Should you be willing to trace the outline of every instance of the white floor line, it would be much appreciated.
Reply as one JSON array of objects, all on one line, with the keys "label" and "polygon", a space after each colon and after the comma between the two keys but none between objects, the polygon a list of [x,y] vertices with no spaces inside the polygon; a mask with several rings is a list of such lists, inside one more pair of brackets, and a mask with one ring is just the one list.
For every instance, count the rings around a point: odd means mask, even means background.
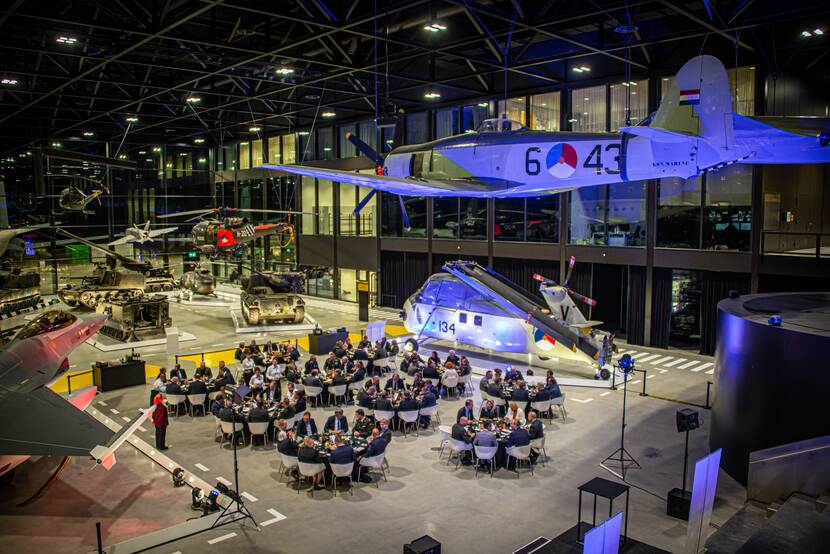
[{"label": "white floor line", "polygon": [[275,517],[271,519],[267,520],[260,523],[260,525],[264,527],[283,520],[287,517],[274,509],[268,509],[267,512]]},{"label": "white floor line", "polygon": [[632,357],[630,358],[640,361],[640,358],[647,356],[648,356],[652,353],[646,352],[639,352],[630,356]]},{"label": "white floor line", "polygon": [[603,397],[608,395],[612,393],[609,391],[607,391],[599,394],[601,395],[599,396]]},{"label": "white floor line", "polygon": [[147,429],[141,426],[139,426],[138,429],[143,432],[146,432],[147,430]]},{"label": "white floor line", "polygon": [[208,544],[212,545],[237,536],[238,535],[234,532],[223,535],[207,541],[209,543]]},{"label": "white floor line", "polygon": [[226,486],[230,486],[233,484],[222,476],[218,476],[216,479],[217,481],[222,483],[226,485]]},{"label": "white floor line", "polygon": [[126,422],[130,422],[130,418],[125,416],[122,416],[122,420],[124,420]]},{"label": "white floor line", "polygon": [[209,471],[209,468],[200,463],[196,463],[195,466],[198,469],[205,472]]},{"label": "white floor line", "polygon": [[681,363],[686,362],[689,360],[685,358],[679,358],[669,363],[665,364],[664,363],[665,367],[672,367]]},{"label": "white floor line", "polygon": [[662,374],[668,372],[668,370],[666,369],[661,369],[658,371]]},{"label": "white floor line", "polygon": [[661,357],[661,355],[657,354],[658,355],[654,355],[644,358],[640,358],[636,360],[639,363],[643,363],[651,361]]},{"label": "white floor line", "polygon": [[655,365],[662,365],[666,362],[670,360],[673,360],[675,358],[672,356],[666,356],[664,357],[659,359],[652,362]]},{"label": "white floor line", "polygon": [[592,399],[594,398],[582,399],[573,398],[570,400],[577,402],[584,403],[588,403],[594,400]]},{"label": "white floor line", "polygon": [[258,500],[259,499],[250,494],[244,491],[239,495],[241,496],[252,502],[257,502]]},{"label": "white floor line", "polygon": [[107,406],[107,403],[103,401],[99,401],[99,405],[103,406]]},{"label": "white floor line", "polygon": [[710,369],[705,372],[707,375],[711,375],[714,374],[714,368],[713,368],[711,369]]},{"label": "white floor line", "polygon": [[656,377],[656,375],[652,374],[653,375],[648,375],[647,378],[648,379]]},{"label": "white floor line", "polygon": [[698,366],[690,369],[691,372],[699,372],[703,370],[713,366],[715,364],[712,362],[708,362]]},{"label": "white floor line", "polygon": [[112,409],[110,409],[111,413],[112,413],[116,415],[120,414],[120,412],[118,410],[110,408]]},{"label": "white floor line", "polygon": [[634,385],[639,383],[642,381],[639,379],[637,380],[632,381],[628,384],[630,384]]},{"label": "white floor line", "polygon": [[678,369],[686,369],[695,365],[699,364],[700,362],[699,360],[695,360],[684,364],[680,366],[678,366]]}]

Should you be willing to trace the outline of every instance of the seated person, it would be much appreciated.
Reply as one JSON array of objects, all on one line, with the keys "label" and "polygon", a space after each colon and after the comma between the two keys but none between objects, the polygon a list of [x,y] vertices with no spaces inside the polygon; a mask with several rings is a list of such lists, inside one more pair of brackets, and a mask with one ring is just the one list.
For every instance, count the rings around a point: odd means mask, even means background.
[{"label": "seated person", "polygon": [[295,435],[294,431],[288,429],[285,420],[278,420],[277,447],[278,452],[284,455],[292,457],[297,457],[298,453],[298,448],[295,441]]},{"label": "seated person", "polygon": [[517,402],[510,402],[505,416],[508,421],[517,421],[520,425],[524,425],[526,420],[524,410],[518,406]]},{"label": "seated person", "polygon": [[298,369],[293,361],[290,361],[285,367],[283,374],[287,381],[292,382],[298,382],[300,378],[300,373]]},{"label": "seated person", "polygon": [[170,378],[177,377],[180,382],[184,382],[188,379],[185,371],[178,362],[174,367],[169,374]]},{"label": "seated person", "polygon": [[469,420],[475,419],[473,414],[474,408],[472,399],[467,399],[464,405],[458,410],[457,415],[457,422],[459,422],[463,416]]},{"label": "seated person", "polygon": [[317,359],[315,355],[311,355],[304,365],[304,373],[309,374],[315,369],[319,369],[319,365]]},{"label": "seated person", "polygon": [[385,386],[385,390],[391,392],[401,391],[405,389],[405,383],[396,372],[391,378],[387,380]]},{"label": "seated person", "polygon": [[242,361],[243,379],[246,385],[249,384],[250,378],[254,374],[254,369],[256,365],[249,353]]},{"label": "seated person", "polygon": [[[458,373],[453,365],[449,364],[444,370],[442,377],[442,384],[446,380],[450,380],[454,378],[457,382],[459,379]],[[460,382],[455,386],[460,387]],[[447,395],[449,392],[447,389]]]},{"label": "seated person", "polygon": [[237,384],[231,372],[229,367],[225,366],[224,362],[220,360],[218,371],[221,378],[224,384],[233,385]]},{"label": "seated person", "polygon": [[455,351],[456,350],[450,350],[447,357],[446,362],[452,363],[453,365],[457,367],[459,363],[460,359],[457,355]]},{"label": "seated person", "polygon": [[355,462],[355,455],[353,447],[346,444],[344,440],[341,436],[337,436],[333,447],[329,447],[331,451],[329,455],[329,462],[332,464],[347,464]]},{"label": "seated person", "polygon": [[224,396],[222,394],[218,394],[211,403],[210,408],[211,413],[216,417],[220,417],[220,411],[224,408],[225,402]]},{"label": "seated person", "polygon": [[204,361],[202,361],[197,369],[196,369],[194,377],[198,378],[204,375],[208,379],[212,379],[213,375],[211,369],[206,365]]},{"label": "seated person", "polygon": [[261,422],[265,422],[269,421],[269,415],[267,410],[264,406],[261,400],[258,400],[255,406],[250,409],[248,416],[248,421],[254,423]]},{"label": "seated person", "polygon": [[522,373],[517,369],[512,366],[508,366],[505,372],[504,376],[504,380],[508,382],[519,380],[523,379]]},{"label": "seated person", "polygon": [[234,357],[237,362],[241,362],[244,358],[245,356],[245,352],[246,348],[243,342],[240,342],[234,353]]},{"label": "seated person", "polygon": [[251,342],[248,347],[249,352],[253,357],[253,355],[261,353],[261,349],[260,348],[257,344],[255,339],[252,339]]},{"label": "seated person", "polygon": [[382,438],[388,445],[391,441],[392,437],[392,432],[390,427],[390,423],[388,419],[381,419],[378,423],[378,429],[380,438]]},{"label": "seated person", "polygon": [[324,364],[323,368],[326,372],[335,370],[336,369],[341,369],[342,365],[340,360],[332,351],[329,355]]},{"label": "seated person", "polygon": [[[433,391],[430,383],[427,383],[424,388],[419,403],[419,408],[422,409],[432,407],[437,405],[437,399]],[[419,419],[420,424],[423,428],[427,428],[430,424],[430,416],[421,415]]]},{"label": "seated person", "polygon": [[428,363],[426,367],[423,369],[422,374],[425,379],[440,379],[440,375],[438,371],[436,366],[432,363]]},{"label": "seated person", "polygon": [[544,434],[544,426],[541,420],[538,419],[535,412],[531,412],[528,416],[528,420],[527,429],[530,439],[534,440],[542,438]]},{"label": "seated person", "polygon": [[264,384],[265,380],[260,368],[256,367],[249,381],[249,386],[256,391],[257,390],[262,388]]},{"label": "seated person", "polygon": [[280,387],[277,381],[271,381],[268,385],[267,389],[263,392],[263,398],[266,402],[275,403],[280,402],[281,398],[281,392]]},{"label": "seated person", "polygon": [[319,377],[319,373],[317,370],[313,370],[310,376],[306,377],[303,381],[304,386],[308,387],[312,387],[323,388],[324,384]]},{"label": "seated person", "polygon": [[299,437],[305,437],[316,436],[318,433],[316,423],[311,416],[309,411],[304,412],[301,420],[297,422],[296,428],[296,432]]},{"label": "seated person", "polygon": [[296,362],[300,360],[300,354],[298,350],[294,346],[290,344],[286,346],[286,352],[287,356],[291,361]]},{"label": "seated person", "polygon": [[324,434],[328,434],[332,432],[337,433],[343,433],[348,432],[348,423],[347,419],[343,414],[343,409],[339,407],[335,409],[334,415],[328,417],[323,430]]},{"label": "seated person", "polygon": [[515,383],[515,387],[513,391],[511,396],[511,400],[520,403],[527,403],[529,400],[529,391],[527,390],[526,383],[522,380],[517,380]]},{"label": "seated person", "polygon": [[384,391],[380,393],[380,395],[375,402],[375,411],[394,411],[394,407],[391,401],[390,401],[388,392]]},{"label": "seated person", "polygon": [[488,387],[492,380],[494,375],[492,370],[487,370],[484,377],[480,380],[479,385],[479,389],[487,393]]},{"label": "seated person", "polygon": [[314,489],[317,490],[324,488],[322,482],[325,469],[322,458],[317,450],[314,446],[314,442],[310,437],[306,436],[303,441],[298,451],[297,457],[299,462],[310,464],[319,464],[320,471],[314,475]]},{"label": "seated person", "polygon": [[293,407],[292,407],[288,398],[284,398],[280,403],[280,408],[278,411],[278,417],[287,421],[293,419],[297,413]]},{"label": "seated person", "polygon": [[348,354],[347,349],[344,345],[343,341],[338,341],[335,345],[332,353],[334,357],[339,360],[340,359]]},{"label": "seated person", "polygon": [[297,391],[295,395],[295,400],[293,404],[296,413],[301,413],[305,412],[307,408],[307,404],[305,395],[305,391]]},{"label": "seated person", "polygon": [[460,358],[458,363],[456,367],[460,376],[463,377],[471,373],[471,365],[467,357],[462,355]]},{"label": "seated person", "polygon": [[399,352],[400,349],[396,339],[393,339],[391,342],[387,343],[387,350],[388,356],[396,356]]},{"label": "seated person", "polygon": [[530,438],[528,432],[520,426],[518,420],[513,420],[511,423],[511,432],[508,438],[507,447],[525,446],[530,444]]},{"label": "seated person", "polygon": [[[357,460],[358,462],[364,458],[372,458],[384,453],[389,443],[381,437],[379,430],[375,427],[369,437],[369,443],[362,456],[359,456]],[[355,468],[356,476],[355,474],[356,479],[366,482],[371,482],[371,478],[366,475],[362,475],[362,466],[356,464]]]},{"label": "seated person", "polygon": [[547,382],[545,387],[550,393],[550,398],[553,399],[563,396],[561,390],[555,378],[552,375],[547,378]]},{"label": "seated person", "polygon": [[366,369],[363,362],[357,362],[354,367],[354,371],[349,375],[348,379],[348,383],[361,382],[366,378]]},{"label": "seated person", "polygon": [[363,335],[357,346],[358,349],[364,349],[368,348],[371,344],[367,337]]},{"label": "seated person", "polygon": [[202,376],[193,380],[190,385],[188,395],[207,394],[206,377]]},{"label": "seated person", "polygon": [[[468,433],[466,427],[469,423],[469,421],[466,417],[462,417],[457,423],[452,426],[451,435],[452,439],[467,444],[472,444],[475,437],[475,433]],[[466,451],[460,454],[461,463],[466,464],[464,465],[471,463],[472,457],[472,451]]]},{"label": "seated person", "polygon": [[279,363],[276,358],[272,358],[269,363],[266,369],[265,375],[266,381],[273,381],[278,380],[282,377],[282,373],[280,368]]},{"label": "seated person", "polygon": [[551,395],[550,391],[547,387],[537,386],[536,392],[533,402],[542,402],[547,401],[551,399]]},{"label": "seated person", "polygon": [[327,384],[331,386],[336,386],[347,385],[347,380],[343,375],[341,370],[337,369],[339,370],[335,370],[334,374],[331,379],[327,381]]},{"label": "seated person", "polygon": [[479,416],[480,419],[495,419],[498,415],[494,405],[493,401],[488,399],[484,404],[481,409]]},{"label": "seated person", "polygon": [[435,367],[440,367],[442,364],[442,362],[439,355],[438,355],[437,351],[433,351],[429,358],[428,359],[428,363],[431,359]]},{"label": "seated person", "polygon": [[357,397],[357,404],[362,408],[369,410],[374,410],[374,401],[373,396],[375,395],[375,391],[373,387],[368,388],[370,389],[362,389],[358,392]]},{"label": "seated person", "polygon": [[365,411],[361,408],[357,408],[355,412],[355,420],[352,431],[353,435],[358,436],[368,436],[371,432],[374,426],[365,415]]},{"label": "seated person", "polygon": [[340,361],[340,365],[342,370],[347,372],[351,372],[353,370],[354,364],[347,356],[343,356]]},{"label": "seated person", "polygon": [[495,376],[488,386],[486,391],[489,396],[495,398],[502,398],[501,381],[499,377]]},{"label": "seated person", "polygon": [[[358,361],[368,361],[369,357],[366,349],[368,345],[364,346],[359,346],[355,351],[353,356],[353,360]],[[361,341],[361,345],[363,344]]]},{"label": "seated person", "polygon": [[483,428],[483,429],[476,434],[473,444],[476,446],[487,447],[493,447],[497,446],[497,440],[494,431],[494,425],[491,423],[487,423]]},{"label": "seated person", "polygon": [[167,383],[163,391],[167,394],[179,395],[183,394],[181,387],[179,383],[179,379],[176,377],[172,377]]},{"label": "seated person", "polygon": [[237,418],[233,410],[233,405],[230,399],[226,398],[224,400],[224,405],[219,411],[218,417],[221,421],[228,422],[232,422],[235,420],[238,425],[241,425],[241,418]]}]

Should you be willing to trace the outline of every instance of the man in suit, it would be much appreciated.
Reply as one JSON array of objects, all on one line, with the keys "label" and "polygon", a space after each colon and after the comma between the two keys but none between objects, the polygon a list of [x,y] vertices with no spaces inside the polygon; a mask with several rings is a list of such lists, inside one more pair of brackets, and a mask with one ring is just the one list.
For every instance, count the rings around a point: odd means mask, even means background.
[{"label": "man in suit", "polygon": [[[430,384],[426,385],[424,392],[419,403],[419,407],[422,411],[425,408],[436,406],[437,402],[437,399]],[[430,426],[430,417],[421,415],[419,419],[419,422],[423,429]]]},{"label": "man in suit", "polygon": [[220,417],[220,412],[224,407],[224,397],[221,393],[215,397],[210,406],[210,410],[212,414],[216,417]]},{"label": "man in suit", "polygon": [[299,437],[303,438],[304,437],[315,436],[318,434],[316,423],[311,416],[310,412],[306,411],[303,415],[302,420],[298,422],[296,432]]},{"label": "man in suit", "polygon": [[322,381],[319,377],[319,374],[317,370],[313,370],[310,376],[306,377],[303,381],[304,386],[309,386],[314,387],[323,388],[324,385]]},{"label": "man in suit", "polygon": [[504,376],[504,380],[509,382],[510,381],[514,381],[523,379],[522,373],[517,369],[512,366],[508,366],[505,372]]},{"label": "man in suit", "polygon": [[329,462],[332,464],[347,464],[355,462],[355,454],[352,446],[345,444],[344,439],[340,436],[335,437],[335,443],[333,447],[330,447]]},{"label": "man in suit", "polygon": [[338,386],[347,384],[347,380],[343,375],[341,370],[336,370],[329,383],[330,386]]},{"label": "man in suit", "polygon": [[473,443],[475,446],[488,447],[493,447],[497,446],[497,440],[493,431],[493,427],[492,423],[489,423],[480,431],[476,435]]},{"label": "man in suit", "polygon": [[283,424],[278,433],[277,438],[277,448],[278,452],[287,456],[296,457],[298,453],[298,448],[295,441],[295,435],[294,431],[290,430],[285,431],[281,428],[285,427],[285,420],[280,420]]},{"label": "man in suit", "polygon": [[[269,421],[269,415],[267,410],[260,400],[255,406],[250,409],[248,416],[248,423],[261,423]],[[266,429],[266,435],[270,433],[266,427]],[[265,438],[262,439],[265,441]],[[253,441],[253,437],[251,440]]]},{"label": "man in suit", "polygon": [[353,435],[366,437],[370,435],[374,426],[365,415],[363,408],[358,408],[355,412],[355,420],[352,431]]},{"label": "man in suit", "polygon": [[173,394],[178,395],[182,394],[182,391],[178,377],[172,377],[166,384],[164,392],[167,394]]},{"label": "man in suit", "polygon": [[508,438],[507,447],[525,446],[530,444],[530,437],[528,431],[519,426],[519,421],[514,419],[511,423],[511,432]]},{"label": "man in suit", "polygon": [[314,464],[318,464],[322,469],[314,475],[314,489],[317,490],[324,488],[322,483],[325,467],[322,459],[318,451],[314,446],[314,442],[310,437],[306,436],[298,450],[298,461],[303,463]]},{"label": "man in suit", "polygon": [[378,427],[379,435],[387,444],[391,442],[392,436],[392,431],[390,427],[390,423],[388,419],[383,419],[379,421]]},{"label": "man in suit", "polygon": [[324,363],[324,370],[328,372],[336,369],[341,369],[342,367],[340,360],[334,353],[330,353],[329,356]]},{"label": "man in suit", "polygon": [[170,378],[177,377],[181,383],[186,381],[187,377],[186,372],[178,362],[170,372]]},{"label": "man in suit", "polygon": [[296,414],[296,412],[293,407],[292,407],[288,398],[284,398],[280,403],[281,407],[278,413],[278,417],[287,421],[293,419]]},{"label": "man in suit", "polygon": [[438,372],[436,367],[432,364],[428,364],[423,370],[422,374],[425,379],[440,379],[440,375]]},{"label": "man in suit", "polygon": [[[230,422],[234,421],[233,405],[230,399],[226,398],[224,401],[224,405],[219,411],[218,417],[222,421],[226,422]],[[241,423],[237,417],[237,424],[241,426]]]},{"label": "man in suit", "polygon": [[343,409],[338,407],[332,416],[329,416],[324,426],[324,433],[327,434],[331,432],[340,433],[348,432],[348,423],[347,419],[343,414]]},{"label": "man in suit", "polygon": [[391,378],[387,380],[385,386],[385,390],[393,393],[400,390],[404,390],[405,386],[405,383],[396,372]]},{"label": "man in suit", "polygon": [[366,377],[366,371],[365,366],[362,362],[358,362],[355,366],[354,372],[347,378],[349,383],[359,382],[363,381]]},{"label": "man in suit", "polygon": [[190,385],[188,395],[207,394],[207,387],[205,382],[206,378],[203,376],[193,380]]},{"label": "man in suit", "polygon": [[465,402],[464,406],[459,409],[457,413],[457,423],[463,418],[470,420],[474,419],[473,414],[473,400],[468,398]]},{"label": "man in suit", "polygon": [[306,411],[307,405],[304,391],[298,391],[293,406],[295,413],[302,413]]},{"label": "man in suit", "polygon": [[358,361],[368,361],[369,357],[365,349],[365,346],[359,346],[355,351],[353,356],[353,360]]},{"label": "man in suit", "polygon": [[225,364],[223,360],[219,362],[218,372],[220,376],[223,380],[225,384],[233,385],[237,384],[229,368]]},{"label": "man in suit", "polygon": [[[531,411],[527,416],[528,420],[527,429],[530,441],[542,438],[544,434],[543,424],[541,420],[538,419],[536,412]],[[534,463],[539,454],[537,451],[531,450],[530,458],[532,463]]]},{"label": "man in suit", "polygon": [[386,391],[384,391],[380,393],[380,395],[375,402],[375,410],[386,411],[394,411],[394,407],[390,400]]},{"label": "man in suit", "polygon": [[371,386],[369,390],[363,389],[359,390],[357,396],[357,402],[359,407],[369,410],[374,410],[374,401],[372,397],[372,391]]},{"label": "man in suit", "polygon": [[213,376],[211,369],[206,365],[204,361],[202,361],[196,371],[194,376],[197,378],[205,375],[207,379],[211,379]]},{"label": "man in suit", "polygon": [[308,361],[304,365],[304,373],[309,374],[313,371],[311,370],[319,369],[319,365],[317,359],[315,355],[311,355]]},{"label": "man in suit", "polygon": [[522,380],[516,381],[516,386],[512,393],[511,400],[520,403],[526,403],[529,399],[529,393],[526,387],[526,383]]},{"label": "man in suit", "polygon": [[[472,444],[475,437],[475,433],[468,433],[466,427],[469,423],[469,420],[465,417],[461,417],[457,423],[452,426],[451,433],[451,437],[455,440],[467,444]],[[472,461],[472,451],[467,451],[460,454],[461,463],[468,466]]]},{"label": "man in suit", "polygon": [[490,382],[493,378],[493,374],[492,370],[487,370],[484,377],[480,379],[479,385],[479,389],[482,391],[487,392]]},{"label": "man in suit", "polygon": [[[388,442],[381,437],[378,429],[374,429],[370,437],[368,446],[363,455],[358,458],[358,462],[362,459],[377,456],[385,452]],[[355,469],[357,478],[363,482],[371,482],[371,478],[361,473],[362,466],[356,464]]]}]

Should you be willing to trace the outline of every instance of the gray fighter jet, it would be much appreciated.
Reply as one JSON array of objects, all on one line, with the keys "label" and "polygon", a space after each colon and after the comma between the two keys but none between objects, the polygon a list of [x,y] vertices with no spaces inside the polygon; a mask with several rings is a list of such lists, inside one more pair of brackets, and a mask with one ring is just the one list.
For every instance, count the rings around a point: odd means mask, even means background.
[{"label": "gray fighter jet", "polygon": [[76,406],[47,387],[69,370],[68,355],[71,351],[96,333],[106,321],[106,317],[98,315],[83,319],[68,312],[53,310],[42,314],[21,328],[14,338],[0,352],[0,477],[8,473],[30,456],[43,455],[74,456],[91,456],[96,462],[108,469],[115,463],[115,451],[144,420],[152,414],[153,409],[143,410],[116,433]]}]

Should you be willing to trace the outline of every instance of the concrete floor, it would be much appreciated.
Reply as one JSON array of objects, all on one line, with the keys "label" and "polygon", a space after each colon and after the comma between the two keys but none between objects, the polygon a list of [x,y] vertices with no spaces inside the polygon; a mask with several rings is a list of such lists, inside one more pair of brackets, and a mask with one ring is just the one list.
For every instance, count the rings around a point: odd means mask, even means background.
[{"label": "concrete floor", "polygon": [[[445,552],[510,552],[540,535],[554,537],[576,524],[577,486],[596,476],[615,479],[598,464],[619,446],[622,391],[566,387],[568,417],[547,423],[547,451],[551,458],[546,467],[537,466],[535,477],[498,472],[494,478],[483,476],[475,479],[470,468],[455,469],[436,457],[441,434],[425,430],[420,437],[396,435],[387,452],[392,471],[380,486],[357,484],[353,496],[318,492],[312,497],[278,481],[279,456],[272,448],[246,448],[239,451],[240,489],[248,494],[247,506],[259,523],[268,523],[258,532],[249,525],[235,524],[152,550],[159,553],[211,551],[256,552],[323,552],[334,547],[346,552],[399,552],[403,544],[426,533],[442,541]],[[680,485],[684,436],[675,430],[675,410],[686,406],[656,396],[703,404],[712,359],[682,352],[621,346],[621,350],[635,350],[648,374],[648,397],[639,396],[643,377],[639,374],[632,380],[628,393],[626,447],[644,468],[627,473],[631,489],[629,535],[670,552],[681,552],[686,536],[686,523],[665,516],[666,491]],[[213,419],[184,416],[174,420],[168,432],[169,456],[184,468],[209,482],[233,478],[231,453],[213,441]],[[225,348],[252,336],[234,336],[227,309],[197,310],[173,306],[174,324],[198,336],[183,348],[186,353]],[[140,503],[167,526],[192,517],[187,493],[177,501],[139,496]],[[745,491],[722,471],[712,523],[723,523],[743,504]],[[356,305],[315,301],[313,315],[323,327],[342,326],[357,329]],[[101,394],[96,401],[122,412],[146,405],[150,385]],[[14,519],[17,535],[0,537],[1,546],[18,537],[45,534],[51,523],[60,521],[43,502],[40,518]],[[690,460],[695,460],[708,452],[708,412],[701,409],[702,427],[690,435]],[[172,490],[168,477],[157,478],[160,469],[146,468],[148,491],[157,491],[161,498]],[[79,369],[105,356],[84,344],[70,358]],[[131,491],[118,474],[95,474],[96,486]],[[110,525],[104,529],[114,539],[125,526],[116,504],[109,513]],[[148,363],[172,365],[162,346],[142,352]],[[452,422],[461,400],[440,401],[442,421]],[[485,367],[502,361],[482,355],[473,359],[474,366]],[[332,409],[311,409],[320,426]],[[394,316],[394,312],[375,311],[372,318]],[[62,540],[43,537],[37,543],[44,545]],[[152,441],[151,428],[139,435]],[[29,470],[25,464],[18,471],[24,476]],[[345,414],[351,419],[354,408],[348,407]],[[598,513],[608,513],[602,501]],[[590,509],[586,508],[582,519],[590,518]],[[94,530],[94,516],[86,524]],[[49,494],[61,492],[56,486]]]}]

